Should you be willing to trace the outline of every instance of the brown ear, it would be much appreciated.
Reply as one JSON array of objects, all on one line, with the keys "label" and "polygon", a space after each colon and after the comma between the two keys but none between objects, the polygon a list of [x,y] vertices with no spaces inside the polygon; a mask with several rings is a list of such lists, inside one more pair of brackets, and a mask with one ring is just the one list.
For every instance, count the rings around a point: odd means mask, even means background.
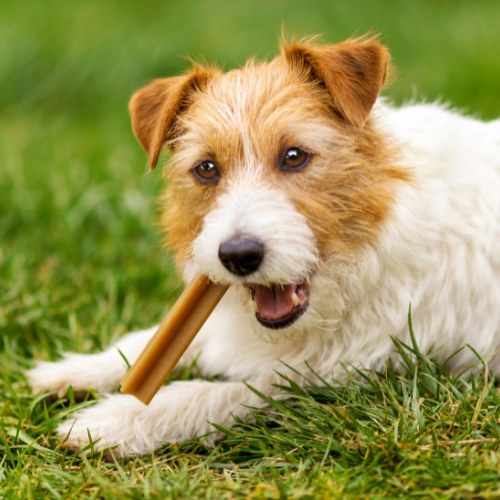
[{"label": "brown ear", "polygon": [[309,73],[311,77],[320,79],[324,83],[331,95],[336,109],[346,121],[353,125],[362,128],[386,79],[387,73],[387,68],[390,57],[386,48],[380,45],[376,38],[360,41],[350,40],[330,46],[321,46],[308,43],[295,42],[282,44],[282,54],[291,66],[299,71]]},{"label": "brown ear", "polygon": [[195,66],[187,75],[183,76],[154,80],[148,85],[134,94],[131,99],[129,105],[134,133],[148,156],[150,171],[156,167],[162,147],[165,142],[175,137],[175,118],[190,105],[190,99],[195,92],[205,86],[207,82],[217,74],[218,70],[201,66]]}]

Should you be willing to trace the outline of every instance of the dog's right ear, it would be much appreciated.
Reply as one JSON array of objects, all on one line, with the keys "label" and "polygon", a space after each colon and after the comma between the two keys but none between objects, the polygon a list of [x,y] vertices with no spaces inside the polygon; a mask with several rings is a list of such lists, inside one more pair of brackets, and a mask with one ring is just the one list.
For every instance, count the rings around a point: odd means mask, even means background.
[{"label": "dog's right ear", "polygon": [[215,76],[219,73],[218,69],[197,65],[187,74],[183,76],[154,80],[148,85],[135,93],[130,100],[129,107],[134,133],[147,154],[150,171],[156,167],[162,147],[166,142],[174,138],[176,134],[176,119],[190,104],[193,94],[201,89]]}]

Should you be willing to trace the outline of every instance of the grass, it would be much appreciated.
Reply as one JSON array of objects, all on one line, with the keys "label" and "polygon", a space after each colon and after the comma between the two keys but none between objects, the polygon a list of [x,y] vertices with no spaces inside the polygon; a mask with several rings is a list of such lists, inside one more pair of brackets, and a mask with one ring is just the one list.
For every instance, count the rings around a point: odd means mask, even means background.
[{"label": "grass", "polygon": [[[447,373],[421,357],[418,370],[397,376],[390,364],[384,374],[367,373],[349,384],[319,386],[313,374],[303,374],[313,381],[306,390],[282,381],[290,401],[270,401],[266,412],[255,410],[255,424],[237,422],[217,449],[209,452],[197,440],[177,446],[167,444],[153,456],[109,465],[96,456],[86,458],[61,450],[53,433],[58,421],[85,403],[31,396],[21,370],[35,359],[55,359],[61,351],[92,352],[108,346],[126,331],[152,325],[159,321],[180,293],[180,281],[173,271],[171,256],[162,250],[155,225],[155,199],[162,186],[160,171],[144,176],[146,161],[130,130],[126,104],[131,93],[153,77],[177,74],[189,63],[181,56],[200,54],[229,68],[237,66],[253,53],[262,58],[276,53],[276,38],[283,20],[289,30],[300,34],[323,33],[330,42],[372,29],[381,30],[399,73],[385,94],[398,103],[413,97],[445,98],[455,105],[490,120],[500,115],[500,61],[498,57],[500,4],[492,1],[317,1],[310,5],[294,0],[241,2],[188,0],[181,2],[116,0],[87,2],[44,0],[6,1],[0,7],[0,499],[70,498],[412,498],[484,498],[500,496],[498,480],[498,389],[482,364],[477,376],[466,379]],[[419,354],[413,346],[404,350],[417,359]]]},{"label": "grass", "polygon": [[[198,439],[181,445],[167,444],[153,456],[108,464],[89,447],[89,458],[59,449],[52,431],[59,420],[91,402],[75,403],[72,394],[51,403],[47,396],[29,397],[26,385],[15,366],[8,367],[2,385],[3,412],[0,433],[0,449],[3,455],[0,465],[0,493],[6,498],[215,498],[273,498],[434,498],[445,499],[496,498],[500,496],[500,481],[498,451],[500,440],[499,412],[500,398],[494,382],[489,375],[487,364],[478,358],[479,371],[467,379],[451,375],[418,350],[416,342],[411,347],[395,341],[402,358],[403,374],[388,361],[384,374],[360,370],[357,378],[346,383],[321,380],[311,370],[304,388],[283,377],[281,388],[290,397],[286,400],[275,400],[260,394],[269,406],[252,410],[253,422],[238,420],[230,428],[216,427],[227,435],[214,450],[205,450]],[[25,362],[10,351],[8,356],[22,366]]]}]

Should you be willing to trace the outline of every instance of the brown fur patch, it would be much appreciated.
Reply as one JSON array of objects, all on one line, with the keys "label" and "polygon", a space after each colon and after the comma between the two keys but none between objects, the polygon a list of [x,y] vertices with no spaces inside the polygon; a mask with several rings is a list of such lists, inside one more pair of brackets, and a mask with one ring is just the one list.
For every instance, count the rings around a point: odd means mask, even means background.
[{"label": "brown fur patch", "polygon": [[386,48],[380,45],[376,37],[368,39],[348,40],[331,46],[319,46],[304,42],[282,43],[282,54],[294,69],[309,75],[313,79],[318,79],[322,81],[331,94],[335,107],[341,116],[354,126],[363,127],[380,91],[386,80],[389,60],[389,54]]},{"label": "brown fur patch", "polygon": [[394,181],[410,181],[410,173],[397,165],[397,152],[386,144],[386,138],[368,122],[362,130],[351,131],[347,137],[340,137],[336,147],[316,162],[314,175],[303,175],[293,188],[287,190],[296,207],[306,217],[311,228],[315,234],[320,255],[325,257],[333,252],[347,252],[376,238],[381,225],[389,214],[394,198]]},{"label": "brown fur patch", "polygon": [[[397,147],[377,129],[376,120],[367,116],[384,81],[388,58],[387,51],[375,41],[349,41],[328,47],[295,43],[284,47],[284,54],[269,63],[249,62],[244,68],[221,74],[213,70],[203,79],[203,91],[196,90],[191,84],[182,114],[176,113],[175,134],[164,128],[160,134],[156,128],[154,146],[138,136],[148,153],[158,158],[159,136],[174,152],[166,170],[170,183],[161,220],[162,227],[168,232],[167,244],[175,250],[178,263],[182,264],[190,257],[192,243],[203,227],[203,219],[216,203],[217,197],[239,182],[265,184],[284,191],[306,219],[315,236],[321,256],[325,257],[333,252],[348,251],[375,238],[392,205],[394,183],[411,180],[408,170],[398,166]],[[285,149],[297,146],[314,155],[308,166],[299,172],[281,172],[277,160]],[[201,184],[192,173],[192,169],[207,158],[219,164],[221,178],[217,184]],[[166,127],[168,120],[165,104],[160,114],[163,118],[154,127]],[[140,131],[153,129],[147,123],[146,110]],[[155,92],[151,102],[157,102],[159,93]]]},{"label": "brown fur patch", "polygon": [[206,82],[218,74],[218,69],[196,65],[185,75],[171,78],[157,79],[133,95],[129,104],[133,129],[138,140],[148,155],[150,170],[155,169],[162,148],[167,140],[172,139],[175,133],[175,119],[185,108],[190,106],[190,96],[204,87]]}]

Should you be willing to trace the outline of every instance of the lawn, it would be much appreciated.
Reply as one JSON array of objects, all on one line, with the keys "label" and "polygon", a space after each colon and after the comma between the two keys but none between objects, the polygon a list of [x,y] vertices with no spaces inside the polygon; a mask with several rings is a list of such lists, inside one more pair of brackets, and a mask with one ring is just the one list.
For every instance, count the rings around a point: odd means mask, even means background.
[{"label": "lawn", "polygon": [[169,254],[162,249],[155,200],[164,185],[160,169],[146,175],[146,159],[131,131],[126,103],[132,92],[152,78],[177,74],[189,65],[186,56],[203,57],[228,69],[239,66],[252,54],[264,58],[275,54],[282,21],[290,32],[301,34],[321,33],[331,42],[374,29],[390,48],[398,74],[383,94],[397,104],[413,99],[442,99],[469,113],[489,120],[500,116],[500,3],[492,1],[342,1],[255,0],[251,2],[210,1],[40,0],[3,0],[0,11],[0,499],[236,498],[454,498],[500,498],[500,395],[486,364],[478,360],[478,376],[466,379],[442,370],[413,346],[398,346],[413,362],[397,375],[389,361],[385,373],[362,373],[347,385],[319,384],[313,373],[304,373],[312,382],[303,390],[283,379],[283,389],[291,394],[287,402],[270,401],[266,414],[255,410],[255,423],[236,422],[216,449],[207,451],[199,441],[165,446],[153,456],[107,464],[99,455],[77,456],[59,448],[54,432],[58,421],[93,399],[78,404],[71,395],[55,402],[45,395],[33,398],[21,371],[36,359],[55,359],[61,351],[91,352],[109,346],[125,332],[157,323],[182,290]]}]

